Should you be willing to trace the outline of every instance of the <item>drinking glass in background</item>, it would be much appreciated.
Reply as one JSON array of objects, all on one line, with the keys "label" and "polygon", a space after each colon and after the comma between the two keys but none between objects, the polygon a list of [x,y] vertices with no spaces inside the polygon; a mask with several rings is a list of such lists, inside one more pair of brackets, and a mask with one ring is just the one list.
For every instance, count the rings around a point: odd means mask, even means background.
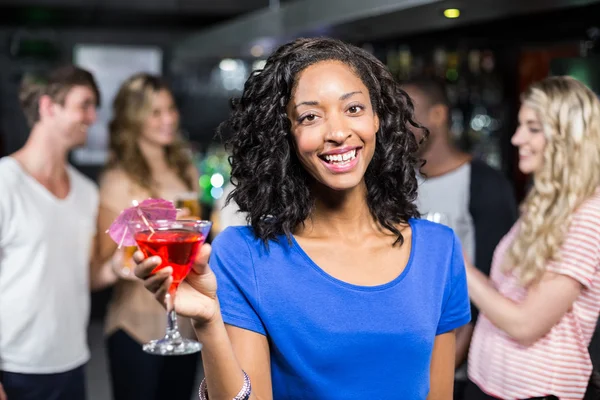
[{"label": "drinking glass in background", "polygon": [[474,261],[475,253],[475,245],[474,228],[470,227],[469,220],[462,218],[463,219],[457,218],[451,219],[449,215],[441,212],[435,212],[431,211],[423,215],[424,219],[447,226],[452,229],[460,242],[463,249],[470,259]]},{"label": "drinking glass in background", "polygon": [[175,198],[175,207],[178,209],[187,209],[190,214],[183,217],[186,219],[201,219],[201,207],[198,198],[198,194],[194,192],[187,192],[177,195]]},{"label": "drinking glass in background", "polygon": [[448,226],[452,228],[452,226],[450,226],[450,222],[448,217],[445,213],[437,212],[429,212],[424,215],[424,219],[433,222]]}]

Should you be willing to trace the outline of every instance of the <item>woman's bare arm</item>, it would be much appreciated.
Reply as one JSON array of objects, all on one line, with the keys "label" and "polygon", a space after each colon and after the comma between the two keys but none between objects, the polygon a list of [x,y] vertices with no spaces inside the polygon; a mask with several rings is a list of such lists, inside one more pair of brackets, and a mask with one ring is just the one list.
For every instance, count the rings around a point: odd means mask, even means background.
[{"label": "woman's bare arm", "polygon": [[426,400],[452,400],[453,396],[454,375],[455,367],[455,331],[451,331],[435,337],[430,369],[430,391]]}]

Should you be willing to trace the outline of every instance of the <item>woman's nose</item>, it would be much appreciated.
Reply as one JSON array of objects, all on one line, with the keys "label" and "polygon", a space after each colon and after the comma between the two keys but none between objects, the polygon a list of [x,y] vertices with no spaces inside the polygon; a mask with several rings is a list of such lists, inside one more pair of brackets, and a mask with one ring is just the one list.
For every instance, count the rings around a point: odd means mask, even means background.
[{"label": "woman's nose", "polygon": [[524,128],[519,126],[511,138],[511,142],[514,146],[518,146],[522,144],[526,141],[527,137],[527,133],[526,133]]},{"label": "woman's nose", "polygon": [[342,144],[347,138],[351,136],[351,131],[345,122],[343,117],[336,116],[332,116],[328,118],[328,128],[326,138],[329,141]]}]

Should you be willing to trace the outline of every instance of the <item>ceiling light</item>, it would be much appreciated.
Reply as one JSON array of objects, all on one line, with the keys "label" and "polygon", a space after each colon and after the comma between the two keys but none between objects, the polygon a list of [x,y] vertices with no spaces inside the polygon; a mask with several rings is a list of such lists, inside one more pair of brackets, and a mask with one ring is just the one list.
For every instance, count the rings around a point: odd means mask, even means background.
[{"label": "ceiling light", "polygon": [[227,71],[228,72],[236,70],[238,65],[237,64],[236,60],[226,58],[226,59],[221,60],[219,64],[219,68],[223,71]]},{"label": "ceiling light", "polygon": [[451,19],[458,18],[460,15],[460,10],[455,8],[448,8],[450,9],[445,9],[443,13],[445,17]]},{"label": "ceiling light", "polygon": [[260,45],[254,45],[250,50],[251,55],[255,57],[259,57],[263,55],[264,53],[264,48]]}]

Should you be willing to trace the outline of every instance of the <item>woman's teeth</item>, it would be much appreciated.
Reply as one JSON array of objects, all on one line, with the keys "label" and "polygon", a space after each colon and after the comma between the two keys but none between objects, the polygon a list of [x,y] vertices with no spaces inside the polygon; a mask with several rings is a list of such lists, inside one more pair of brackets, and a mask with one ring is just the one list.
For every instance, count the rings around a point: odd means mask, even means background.
[{"label": "woman's teeth", "polygon": [[329,163],[344,163],[354,159],[356,156],[356,149],[355,149],[345,153],[332,155],[328,155],[324,156],[324,159]]}]

